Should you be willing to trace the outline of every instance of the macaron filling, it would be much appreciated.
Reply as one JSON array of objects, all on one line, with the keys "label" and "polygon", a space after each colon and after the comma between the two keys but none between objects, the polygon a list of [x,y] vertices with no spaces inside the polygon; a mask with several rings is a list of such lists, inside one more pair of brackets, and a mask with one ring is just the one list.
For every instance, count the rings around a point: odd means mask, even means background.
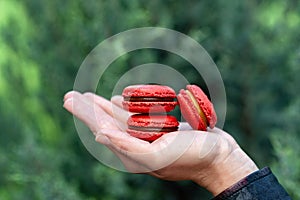
[{"label": "macaron filling", "polygon": [[207,126],[208,126],[208,122],[206,117],[204,113],[200,107],[196,99],[192,93],[188,90],[185,90],[186,93],[192,102],[195,107],[201,118],[205,124]]},{"label": "macaron filling", "polygon": [[129,129],[139,131],[154,132],[170,132],[177,131],[178,129],[178,127],[142,127],[132,126],[128,126]]},{"label": "macaron filling", "polygon": [[165,97],[161,98],[163,97],[124,97],[124,101],[137,102],[173,102],[174,100],[174,98]]}]

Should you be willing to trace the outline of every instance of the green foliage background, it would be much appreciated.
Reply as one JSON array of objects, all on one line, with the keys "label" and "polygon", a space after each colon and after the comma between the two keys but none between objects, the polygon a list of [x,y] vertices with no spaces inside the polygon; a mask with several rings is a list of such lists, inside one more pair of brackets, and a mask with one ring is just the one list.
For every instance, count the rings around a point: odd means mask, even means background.
[{"label": "green foliage background", "polygon": [[[87,0],[46,1],[32,0],[0,0],[0,188],[0,199],[107,199],[209,199],[212,195],[190,181],[176,182],[161,181],[146,175],[134,175],[116,171],[101,164],[90,155],[80,142],[75,129],[72,116],[62,108],[62,100],[64,93],[72,89],[77,71],[85,56],[99,43],[108,37],[128,29],[147,26],[154,26],[170,28],[189,35],[204,46],[218,66],[225,84],[228,104],[226,120],[224,129],[233,135],[250,156],[262,167],[267,165],[271,167],[283,185],[294,199],[300,199],[298,189],[300,185],[300,156],[299,137],[300,80],[298,76],[300,72],[300,3],[294,0],[281,1],[261,0],[250,1],[196,0],[181,1],[137,0]],[[184,61],[175,56],[160,52],[145,50],[126,55],[114,62],[103,78],[104,88],[97,93],[109,98],[114,84],[122,74],[133,66],[150,62],[156,62],[176,66],[191,82],[202,84]]]}]

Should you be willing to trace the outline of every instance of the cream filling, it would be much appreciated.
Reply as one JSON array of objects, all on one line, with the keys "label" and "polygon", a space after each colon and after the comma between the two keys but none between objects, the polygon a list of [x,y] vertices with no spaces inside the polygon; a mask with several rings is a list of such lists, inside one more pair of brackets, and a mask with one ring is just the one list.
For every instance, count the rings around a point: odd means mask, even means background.
[{"label": "cream filling", "polygon": [[191,100],[193,104],[196,108],[196,109],[198,112],[201,118],[205,123],[206,127],[208,124],[208,123],[205,115],[199,105],[197,101],[193,95],[190,91],[186,90],[186,93]]}]

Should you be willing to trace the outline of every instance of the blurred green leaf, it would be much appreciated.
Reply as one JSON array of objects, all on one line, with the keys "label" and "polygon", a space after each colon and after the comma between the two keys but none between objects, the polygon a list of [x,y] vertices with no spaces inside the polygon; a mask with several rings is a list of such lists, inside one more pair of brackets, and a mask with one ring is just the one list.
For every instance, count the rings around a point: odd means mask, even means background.
[{"label": "blurred green leaf", "polygon": [[[217,64],[225,84],[227,95],[227,115],[224,129],[233,135],[241,145],[260,166],[271,165],[274,172],[293,198],[299,199],[297,192],[300,186],[299,157],[299,134],[300,81],[298,77],[300,60],[299,36],[300,28],[300,6],[297,1],[291,0],[281,2],[268,0],[264,1],[202,1],[194,0],[182,1],[134,0],[130,1],[90,0],[43,1],[33,0],[16,1],[1,0],[0,5],[0,170],[0,199],[141,199],[208,199],[212,195],[190,182],[175,182],[161,181],[145,175],[135,175],[116,171],[98,163],[86,150],[76,134],[72,116],[62,108],[62,100],[65,92],[72,90],[77,71],[87,54],[103,40],[115,34],[132,28],[152,26],[159,26],[173,29],[189,35],[202,44]],[[171,66],[185,76],[187,80],[205,87],[204,83],[186,61],[178,56],[167,52],[147,49],[131,52],[120,57],[105,72],[98,85],[97,93],[110,98],[115,85],[126,72],[140,65],[153,62]],[[121,51],[123,47],[121,43],[114,47],[116,51]]]}]

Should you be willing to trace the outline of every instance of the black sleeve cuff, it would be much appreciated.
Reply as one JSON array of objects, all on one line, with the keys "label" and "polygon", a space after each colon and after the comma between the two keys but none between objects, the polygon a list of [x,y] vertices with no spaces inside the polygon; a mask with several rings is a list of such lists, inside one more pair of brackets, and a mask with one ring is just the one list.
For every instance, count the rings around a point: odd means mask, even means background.
[{"label": "black sleeve cuff", "polygon": [[212,199],[215,200],[233,200],[237,199],[246,200],[254,200],[258,199],[271,200],[289,200],[291,199],[285,190],[280,184],[277,179],[272,172],[268,166],[262,169],[255,172],[244,178]]}]

